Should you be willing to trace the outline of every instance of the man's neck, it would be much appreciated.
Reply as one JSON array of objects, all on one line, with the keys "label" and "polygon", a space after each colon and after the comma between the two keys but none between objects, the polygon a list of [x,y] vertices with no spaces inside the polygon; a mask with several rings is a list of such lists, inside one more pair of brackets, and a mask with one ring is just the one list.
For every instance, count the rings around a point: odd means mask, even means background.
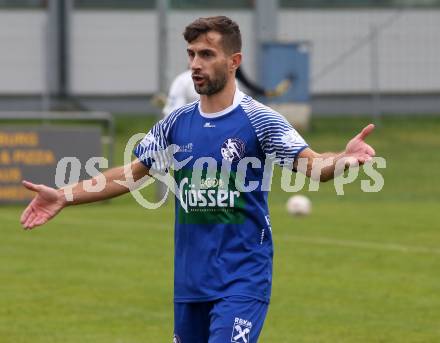
[{"label": "man's neck", "polygon": [[232,79],[233,82],[228,82],[224,88],[224,89],[217,93],[212,95],[200,95],[200,103],[202,112],[206,114],[219,112],[227,108],[233,104],[234,97],[236,89],[235,79]]}]

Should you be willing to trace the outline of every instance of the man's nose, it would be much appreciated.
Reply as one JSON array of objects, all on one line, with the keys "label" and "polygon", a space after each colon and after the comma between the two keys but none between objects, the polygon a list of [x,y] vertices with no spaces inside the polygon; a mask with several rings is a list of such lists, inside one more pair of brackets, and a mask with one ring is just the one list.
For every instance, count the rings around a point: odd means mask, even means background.
[{"label": "man's nose", "polygon": [[201,68],[200,58],[197,57],[197,54],[192,60],[190,64],[191,69],[194,70],[200,70]]}]

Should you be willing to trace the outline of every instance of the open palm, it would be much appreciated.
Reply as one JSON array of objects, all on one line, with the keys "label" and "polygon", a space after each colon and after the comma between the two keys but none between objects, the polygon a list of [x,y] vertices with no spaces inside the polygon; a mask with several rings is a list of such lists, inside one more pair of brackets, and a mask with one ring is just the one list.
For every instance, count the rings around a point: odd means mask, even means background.
[{"label": "open palm", "polygon": [[358,163],[362,164],[371,160],[375,156],[375,152],[373,148],[364,141],[367,136],[373,131],[375,127],[373,124],[369,124],[357,135],[352,139],[348,143],[345,150],[345,156],[356,159]]},{"label": "open palm", "polygon": [[37,193],[34,198],[24,211],[21,217],[20,221],[24,229],[33,229],[34,227],[42,225],[59,213],[64,206],[64,200],[56,189],[43,185],[37,185],[27,181],[23,181],[23,185],[28,189]]}]

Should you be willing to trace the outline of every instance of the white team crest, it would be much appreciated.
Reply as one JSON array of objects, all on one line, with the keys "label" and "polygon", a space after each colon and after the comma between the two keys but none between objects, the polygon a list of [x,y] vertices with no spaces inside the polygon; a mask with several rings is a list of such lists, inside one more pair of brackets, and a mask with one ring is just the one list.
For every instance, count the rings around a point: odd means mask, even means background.
[{"label": "white team crest", "polygon": [[252,322],[239,318],[235,318],[232,333],[231,342],[234,343],[249,343],[250,332],[252,328]]},{"label": "white team crest", "polygon": [[223,159],[230,162],[237,161],[244,157],[245,149],[245,144],[240,139],[236,138],[229,138],[223,143],[221,148],[221,152]]},{"label": "white team crest", "polygon": [[297,132],[297,131],[293,129],[288,131],[281,137],[282,142],[286,145],[292,147],[293,147],[301,142],[301,138]]}]

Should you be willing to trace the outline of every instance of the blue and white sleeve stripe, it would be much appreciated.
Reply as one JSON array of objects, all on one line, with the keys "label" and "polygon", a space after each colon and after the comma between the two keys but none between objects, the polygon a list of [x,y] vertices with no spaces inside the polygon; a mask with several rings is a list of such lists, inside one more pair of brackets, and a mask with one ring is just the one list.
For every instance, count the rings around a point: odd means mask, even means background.
[{"label": "blue and white sleeve stripe", "polygon": [[306,142],[285,118],[280,114],[266,106],[256,101],[247,95],[242,101],[241,105],[248,117],[254,129],[261,146],[264,153],[275,158],[275,163],[281,165],[290,163],[295,160],[300,152],[308,146]]},{"label": "blue and white sleeve stripe", "polygon": [[134,150],[134,154],[142,163],[155,172],[165,172],[170,166],[172,152],[168,149],[172,143],[169,138],[171,129],[179,116],[189,111],[193,110],[197,103],[196,101],[192,103],[184,106],[174,111],[165,118],[156,123]]}]

